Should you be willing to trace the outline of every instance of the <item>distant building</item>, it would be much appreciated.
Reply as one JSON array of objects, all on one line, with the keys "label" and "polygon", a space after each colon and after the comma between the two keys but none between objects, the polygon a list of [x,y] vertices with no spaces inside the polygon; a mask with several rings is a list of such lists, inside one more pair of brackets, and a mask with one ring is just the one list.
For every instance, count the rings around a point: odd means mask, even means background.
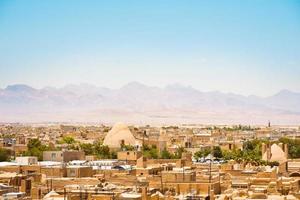
[{"label": "distant building", "polygon": [[51,161],[64,162],[68,162],[74,160],[85,160],[85,153],[82,151],[44,151],[43,154],[43,160],[46,161]]},{"label": "distant building", "polygon": [[20,165],[33,165],[37,164],[38,160],[37,157],[31,156],[27,156],[25,157],[16,157],[16,163]]},{"label": "distant building", "polygon": [[91,177],[95,174],[93,172],[93,168],[88,166],[76,166],[72,165],[74,166],[68,166],[67,169],[67,177],[74,177],[78,178],[85,177]]},{"label": "distant building", "polygon": [[121,151],[119,152],[118,152],[117,156],[118,160],[127,161],[138,161],[136,160],[142,156],[142,152],[140,151]]},{"label": "distant building", "polygon": [[44,151],[43,154],[43,161],[53,161],[62,162],[63,160],[63,152],[61,151]]},{"label": "distant building", "polygon": [[268,161],[276,161],[280,163],[286,162],[288,157],[288,149],[287,144],[282,145],[284,144],[281,143],[277,144],[272,144],[270,147],[270,144],[264,144],[263,142],[262,147],[262,159]]}]

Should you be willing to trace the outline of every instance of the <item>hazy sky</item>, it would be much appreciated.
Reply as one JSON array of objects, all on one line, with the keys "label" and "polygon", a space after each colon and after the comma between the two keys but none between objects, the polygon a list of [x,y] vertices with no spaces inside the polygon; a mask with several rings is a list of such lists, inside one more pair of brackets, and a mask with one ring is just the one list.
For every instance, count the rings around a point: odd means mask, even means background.
[{"label": "hazy sky", "polygon": [[88,83],[113,88],[117,88],[131,81],[136,81],[155,86],[163,86],[174,83],[179,83],[192,86],[202,91],[215,90],[245,94],[254,94],[264,96],[275,93],[282,89],[288,89],[300,92],[300,0],[267,0],[205,1],[197,0],[181,1],[169,0],[162,1],[120,0],[98,1],[54,0],[44,1],[0,0],[0,87],[5,87],[9,84],[23,83],[40,88],[46,86],[55,86],[59,87],[69,83]]}]

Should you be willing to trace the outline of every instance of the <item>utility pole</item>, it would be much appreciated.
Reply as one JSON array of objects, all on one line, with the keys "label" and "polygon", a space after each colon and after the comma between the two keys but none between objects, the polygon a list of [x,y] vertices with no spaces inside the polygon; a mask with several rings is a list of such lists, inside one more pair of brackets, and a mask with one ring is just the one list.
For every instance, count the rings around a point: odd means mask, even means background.
[{"label": "utility pole", "polygon": [[212,162],[210,159],[209,168],[209,198],[210,200],[210,196],[211,184],[211,177],[212,179],[211,174],[211,170]]},{"label": "utility pole", "polygon": [[64,186],[64,200],[66,200],[66,188]]},{"label": "utility pole", "polygon": [[185,167],[183,165],[183,182],[185,182]]},{"label": "utility pole", "polygon": [[212,161],[211,160],[212,156],[210,154],[209,165],[209,178],[208,193],[208,200],[210,200],[210,196],[211,184],[211,169]]},{"label": "utility pole", "polygon": [[82,193],[82,186],[80,184],[80,200],[83,200]]},{"label": "utility pole", "polygon": [[144,130],[143,135],[142,146],[144,147],[145,140],[146,130]]},{"label": "utility pole", "polygon": [[163,183],[162,176],[162,172],[161,170],[160,176],[161,186],[161,190],[163,194]]}]

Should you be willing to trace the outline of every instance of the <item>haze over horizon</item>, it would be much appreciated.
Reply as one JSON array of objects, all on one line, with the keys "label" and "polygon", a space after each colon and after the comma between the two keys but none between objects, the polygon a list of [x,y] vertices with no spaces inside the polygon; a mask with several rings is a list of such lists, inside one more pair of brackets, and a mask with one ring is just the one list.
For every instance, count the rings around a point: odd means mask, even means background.
[{"label": "haze over horizon", "polygon": [[284,88],[278,91],[273,94],[267,96],[263,96],[252,94],[247,95],[231,92],[225,92],[218,90],[200,90],[191,85],[187,85],[176,82],[177,83],[170,83],[166,85],[155,86],[153,85],[148,85],[144,83],[137,81],[131,81],[129,82],[124,84],[119,87],[112,87],[101,85],[97,85],[84,82],[80,83],[71,83],[61,86],[54,86],[48,85],[41,87],[35,87],[28,84],[20,83],[16,83],[7,85],[4,87],[0,87],[0,90],[6,90],[12,87],[21,87],[19,88],[25,87],[29,87],[36,90],[53,89],[63,89],[72,87],[76,88],[77,87],[84,87],[88,88],[89,87],[94,88],[116,90],[121,89],[130,85],[138,85],[146,87],[157,88],[162,89],[170,87],[186,88],[190,88],[196,90],[200,92],[206,92],[208,93],[213,92],[217,92],[225,94],[230,94],[239,95],[247,97],[255,96],[257,97],[264,98],[272,96],[282,92],[299,93],[300,93],[300,91],[295,91]]},{"label": "haze over horizon", "polygon": [[134,81],[153,86],[164,87],[169,84],[178,83],[191,86],[200,91],[218,91],[246,95],[271,96],[284,89],[300,92],[300,2],[292,0],[282,1],[192,1],[188,3],[177,1],[153,1],[149,2],[133,1],[75,1],[71,4],[66,1],[5,1],[0,1],[0,87],[3,88],[10,84],[21,83],[29,85],[35,88],[42,88],[46,86],[62,87],[68,84],[88,83],[94,85],[112,88],[119,88],[129,82]]}]

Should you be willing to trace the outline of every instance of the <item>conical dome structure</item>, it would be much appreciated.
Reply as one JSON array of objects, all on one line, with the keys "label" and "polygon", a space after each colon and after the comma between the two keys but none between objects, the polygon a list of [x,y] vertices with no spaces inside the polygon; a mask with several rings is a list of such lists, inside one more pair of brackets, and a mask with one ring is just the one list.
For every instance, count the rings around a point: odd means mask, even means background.
[{"label": "conical dome structure", "polygon": [[138,143],[137,139],[134,136],[126,124],[120,123],[118,123],[113,126],[113,127],[107,134],[104,140],[103,144],[108,146],[110,148],[120,148],[120,146],[122,143],[128,145],[137,145]]}]

